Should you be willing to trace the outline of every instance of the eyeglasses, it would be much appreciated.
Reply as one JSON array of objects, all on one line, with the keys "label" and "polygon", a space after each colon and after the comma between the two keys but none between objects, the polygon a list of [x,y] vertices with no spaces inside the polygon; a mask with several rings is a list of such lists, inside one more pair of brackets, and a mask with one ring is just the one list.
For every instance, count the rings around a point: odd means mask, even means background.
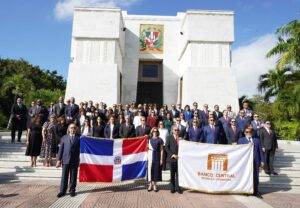
[{"label": "eyeglasses", "polygon": [[268,125],[270,125],[270,123],[268,122],[265,123]]},{"label": "eyeglasses", "polygon": [[245,133],[253,133],[250,131],[245,131]]},{"label": "eyeglasses", "polygon": [[153,131],[153,133],[157,133],[159,131]]},{"label": "eyeglasses", "polygon": [[231,123],[235,123],[237,121],[231,121]]},{"label": "eyeglasses", "polygon": [[211,119],[211,120],[208,121],[215,121]]},{"label": "eyeglasses", "polygon": [[144,119],[140,121],[146,121]]},{"label": "eyeglasses", "polygon": [[179,129],[174,129],[174,131],[179,131]]},{"label": "eyeglasses", "polygon": [[75,129],[76,127],[75,126],[71,126],[70,129]]}]

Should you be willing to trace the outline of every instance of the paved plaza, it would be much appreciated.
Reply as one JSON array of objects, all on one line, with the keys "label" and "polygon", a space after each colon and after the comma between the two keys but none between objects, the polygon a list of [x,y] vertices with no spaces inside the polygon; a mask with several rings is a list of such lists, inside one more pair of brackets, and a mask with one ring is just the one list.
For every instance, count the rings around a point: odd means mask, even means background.
[{"label": "paved plaza", "polygon": [[265,208],[272,207],[278,208],[285,207],[300,207],[300,193],[299,176],[300,144],[296,143],[289,143],[280,141],[280,150],[277,154],[276,161],[276,168],[280,175],[270,177],[262,173],[260,179],[260,189],[263,194],[262,200],[252,196],[234,195],[217,195],[207,194],[186,190],[181,194],[170,194],[168,182],[169,176],[168,171],[163,173],[163,181],[159,186],[160,191],[158,193],[152,192],[147,192],[145,180],[131,181],[123,183],[78,183],[77,190],[77,195],[74,197],[66,196],[58,199],[56,196],[59,189],[59,182],[61,170],[54,167],[47,168],[42,166],[40,161],[37,168],[32,168],[28,166],[29,162],[27,157],[24,154],[26,148],[24,143],[9,144],[9,135],[1,132],[0,147],[0,207],[83,207],[172,207],[193,207],[197,208],[202,207],[220,207],[224,208],[245,207]]}]

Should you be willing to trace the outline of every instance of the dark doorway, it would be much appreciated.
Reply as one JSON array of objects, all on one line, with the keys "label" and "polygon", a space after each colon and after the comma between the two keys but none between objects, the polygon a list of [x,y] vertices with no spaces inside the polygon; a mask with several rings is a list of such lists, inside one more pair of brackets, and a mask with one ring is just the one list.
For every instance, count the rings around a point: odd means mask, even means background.
[{"label": "dark doorway", "polygon": [[160,107],[163,103],[163,97],[162,68],[162,62],[160,61],[140,61],[139,68],[139,73],[137,87],[137,103],[156,103]]}]

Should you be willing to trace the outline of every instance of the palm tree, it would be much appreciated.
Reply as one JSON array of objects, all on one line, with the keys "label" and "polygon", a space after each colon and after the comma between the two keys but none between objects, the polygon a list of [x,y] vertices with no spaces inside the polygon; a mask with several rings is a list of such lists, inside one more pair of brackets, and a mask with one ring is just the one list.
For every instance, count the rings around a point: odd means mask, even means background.
[{"label": "palm tree", "polygon": [[15,74],[6,78],[5,78],[2,86],[1,91],[2,94],[6,94],[10,90],[15,97],[15,98],[18,96],[22,96],[22,97],[31,90],[34,90],[34,86],[32,81],[26,78],[24,74]]},{"label": "palm tree", "polygon": [[259,79],[258,90],[261,92],[265,92],[265,93],[264,97],[267,102],[270,98],[277,95],[285,86],[287,83],[291,82],[294,78],[294,74],[292,69],[290,68],[285,68],[282,70],[280,70],[276,68],[276,69],[269,70],[268,73],[267,73],[260,75]]},{"label": "palm tree", "polygon": [[295,65],[296,65],[297,68],[300,64],[300,20],[294,20],[276,30],[276,34],[278,35],[278,41],[277,45],[268,52],[266,56],[269,57],[276,55],[280,55],[276,66],[278,69],[282,69],[288,66]]}]

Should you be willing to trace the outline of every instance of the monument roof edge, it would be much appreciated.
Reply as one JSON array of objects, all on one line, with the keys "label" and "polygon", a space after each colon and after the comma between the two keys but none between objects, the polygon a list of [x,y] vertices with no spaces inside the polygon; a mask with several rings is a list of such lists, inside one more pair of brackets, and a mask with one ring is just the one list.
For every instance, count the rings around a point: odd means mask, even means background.
[{"label": "monument roof edge", "polygon": [[74,7],[74,11],[111,11],[120,12],[122,11],[121,8],[117,7],[87,7],[81,6],[79,7]]}]

